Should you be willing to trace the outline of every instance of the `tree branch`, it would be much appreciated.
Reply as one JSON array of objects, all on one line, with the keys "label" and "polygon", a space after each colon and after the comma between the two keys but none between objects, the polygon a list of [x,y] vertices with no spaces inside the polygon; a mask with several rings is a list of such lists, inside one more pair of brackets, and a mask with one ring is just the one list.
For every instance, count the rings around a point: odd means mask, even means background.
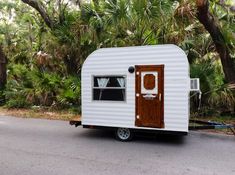
[{"label": "tree branch", "polygon": [[49,28],[53,29],[54,25],[53,21],[52,20],[47,13],[44,7],[42,6],[44,5],[39,2],[41,1],[33,0],[22,0],[22,3],[23,1],[26,5],[27,4],[32,7],[36,10],[38,11],[38,12],[41,16],[46,24]]},{"label": "tree branch", "polygon": [[228,47],[221,31],[215,20],[214,16],[209,12],[209,1],[207,0],[198,0],[196,1],[197,11],[197,17],[200,22],[201,23],[202,23],[205,28],[210,34],[215,45],[217,51],[220,57],[223,68],[224,74],[225,74],[225,78],[228,82],[233,83],[235,82],[235,66],[232,57],[230,56],[229,49]]}]

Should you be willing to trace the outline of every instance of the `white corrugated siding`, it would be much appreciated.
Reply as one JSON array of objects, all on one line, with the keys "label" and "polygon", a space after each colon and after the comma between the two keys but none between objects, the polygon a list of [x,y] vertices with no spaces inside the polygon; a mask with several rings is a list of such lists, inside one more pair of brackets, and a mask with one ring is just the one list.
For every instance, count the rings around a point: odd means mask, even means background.
[{"label": "white corrugated siding", "polygon": [[[136,65],[156,65],[163,64],[165,65],[164,72],[164,118],[165,128],[159,130],[182,131],[188,131],[189,102],[188,98],[189,92],[189,85],[190,81],[189,76],[189,65],[185,53],[178,47],[174,45],[158,45],[156,46],[140,46],[134,47],[112,48],[100,49],[92,53],[86,60],[82,69],[82,124],[85,125],[110,126],[115,127],[122,127],[137,128],[135,125],[135,74],[128,73],[128,67]],[[92,101],[92,75],[126,75],[127,78],[126,83],[126,102],[95,101]]]}]

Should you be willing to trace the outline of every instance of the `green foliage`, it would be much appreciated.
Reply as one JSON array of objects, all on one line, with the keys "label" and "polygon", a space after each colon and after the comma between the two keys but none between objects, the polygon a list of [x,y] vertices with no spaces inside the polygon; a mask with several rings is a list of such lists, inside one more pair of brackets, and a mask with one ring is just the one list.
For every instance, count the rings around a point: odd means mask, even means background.
[{"label": "green foliage", "polygon": [[62,83],[63,87],[59,90],[59,94],[57,95],[57,99],[60,104],[65,105],[80,105],[81,95],[81,80],[76,77],[75,77],[69,76],[71,77],[64,78],[62,81]]},{"label": "green foliage", "polygon": [[24,93],[11,91],[12,92],[8,91],[10,92],[6,92],[7,96],[8,99],[6,103],[6,107],[11,108],[29,108],[32,104],[26,100],[25,95]]},{"label": "green foliage", "polygon": [[41,72],[37,69],[30,69],[23,65],[18,64],[14,64],[10,69],[9,73],[7,86],[5,94],[7,100],[6,105],[9,107],[14,107],[18,108],[23,107],[29,107],[33,105],[53,106],[57,106],[80,105],[80,82],[79,78],[70,76],[68,77],[62,77],[55,73]]},{"label": "green foliage", "polygon": [[8,81],[7,83],[5,92],[4,92],[6,100],[6,106],[10,108],[23,108],[30,107],[31,104],[30,103],[27,99],[27,90],[31,88],[32,86],[32,84],[29,77],[29,72],[25,66],[23,65],[14,65],[13,70],[12,68],[9,72]]},{"label": "green foliage", "polygon": [[[71,1],[60,1],[56,0],[48,1],[40,1],[44,6],[49,16],[54,24],[53,28],[49,28],[44,22],[42,18],[36,10],[18,0],[12,1],[2,0],[0,3],[0,43],[4,43],[4,48],[9,61],[8,70],[8,80],[6,91],[0,93],[0,100],[2,96],[6,97],[6,105],[9,107],[28,107],[33,106],[66,107],[79,109],[81,98],[81,84],[80,80],[81,66],[84,61],[89,54],[98,48],[107,47],[142,45],[165,44],[173,43],[180,46],[186,52],[191,68],[191,77],[199,77],[203,94],[200,113],[207,114],[234,112],[234,94],[225,82],[223,73],[214,44],[210,36],[200,24],[195,15],[194,1],[190,0],[177,1],[173,0],[100,0],[82,1],[80,8]],[[231,2],[227,1],[225,6],[221,6],[217,0],[212,0],[210,3],[210,10],[217,18],[217,22],[221,28],[224,38],[232,56],[235,58],[235,15],[228,9]],[[198,101],[192,97],[192,111],[197,112]],[[43,58],[37,55],[40,50],[45,56]]]},{"label": "green foliage", "polygon": [[[230,89],[229,89],[227,84],[224,83],[224,76],[222,72],[220,64],[218,61],[206,60],[205,61],[191,65],[190,72],[191,76],[200,78],[200,86],[202,93],[201,114],[204,115],[220,115],[224,113],[233,112],[234,112],[235,102],[234,92]],[[195,107],[198,105],[198,100],[197,102],[195,97],[192,101],[191,110],[195,112],[196,111],[197,111]]]}]

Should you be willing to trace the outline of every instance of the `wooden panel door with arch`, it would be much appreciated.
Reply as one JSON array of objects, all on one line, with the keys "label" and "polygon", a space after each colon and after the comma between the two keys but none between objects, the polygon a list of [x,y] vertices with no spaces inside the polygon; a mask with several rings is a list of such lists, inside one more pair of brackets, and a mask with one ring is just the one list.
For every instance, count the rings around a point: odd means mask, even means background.
[{"label": "wooden panel door with arch", "polygon": [[136,86],[136,112],[135,125],[139,127],[144,127],[163,128],[164,126],[164,65],[137,65],[135,66]]}]

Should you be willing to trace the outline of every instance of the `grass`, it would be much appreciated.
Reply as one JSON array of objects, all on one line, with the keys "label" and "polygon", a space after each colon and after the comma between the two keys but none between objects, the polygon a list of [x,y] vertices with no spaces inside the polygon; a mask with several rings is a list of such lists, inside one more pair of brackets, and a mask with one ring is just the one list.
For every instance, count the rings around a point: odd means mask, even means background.
[{"label": "grass", "polygon": [[68,121],[74,118],[79,118],[80,116],[78,113],[67,109],[62,110],[45,108],[39,108],[41,107],[26,109],[9,109],[2,107],[0,107],[0,115],[7,115],[24,118],[36,118],[54,120],[61,120]]}]

